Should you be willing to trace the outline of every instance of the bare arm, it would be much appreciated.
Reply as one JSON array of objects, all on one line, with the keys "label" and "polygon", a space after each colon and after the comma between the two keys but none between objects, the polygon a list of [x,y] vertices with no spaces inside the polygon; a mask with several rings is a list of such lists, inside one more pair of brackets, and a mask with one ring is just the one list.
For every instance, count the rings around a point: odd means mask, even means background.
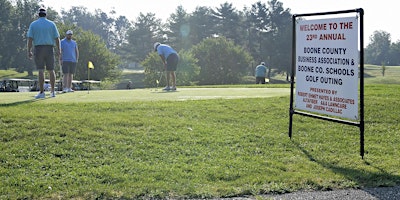
[{"label": "bare arm", "polygon": [[60,43],[60,39],[58,38],[55,39],[56,47],[56,53],[58,56],[59,60],[58,60],[60,65],[62,66],[62,51]]},{"label": "bare arm", "polygon": [[162,55],[160,55],[161,58],[164,65],[165,67],[166,65],[166,60],[164,56]]},{"label": "bare arm", "polygon": [[27,55],[29,59],[32,59],[33,53],[32,54],[32,49],[33,39],[32,38],[28,38],[27,45]]},{"label": "bare arm", "polygon": [[77,63],[79,59],[79,52],[78,47],[77,45],[75,49],[76,57],[76,58]]},{"label": "bare arm", "polygon": [[60,58],[61,56],[61,52],[60,43],[60,39],[58,36],[55,40],[56,46],[56,52],[59,56]]}]

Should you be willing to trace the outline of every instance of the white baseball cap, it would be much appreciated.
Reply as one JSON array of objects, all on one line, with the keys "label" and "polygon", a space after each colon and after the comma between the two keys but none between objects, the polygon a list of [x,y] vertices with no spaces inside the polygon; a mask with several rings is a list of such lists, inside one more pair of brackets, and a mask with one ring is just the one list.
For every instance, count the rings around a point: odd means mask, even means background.
[{"label": "white baseball cap", "polygon": [[159,42],[155,42],[157,43],[154,43],[154,51],[157,51],[157,47],[161,44]]},{"label": "white baseball cap", "polygon": [[44,7],[40,7],[42,8],[39,8],[38,13],[45,14],[47,14],[46,9]]},{"label": "white baseball cap", "polygon": [[69,30],[67,31],[66,32],[67,35],[72,35],[73,33],[73,31],[71,30]]}]

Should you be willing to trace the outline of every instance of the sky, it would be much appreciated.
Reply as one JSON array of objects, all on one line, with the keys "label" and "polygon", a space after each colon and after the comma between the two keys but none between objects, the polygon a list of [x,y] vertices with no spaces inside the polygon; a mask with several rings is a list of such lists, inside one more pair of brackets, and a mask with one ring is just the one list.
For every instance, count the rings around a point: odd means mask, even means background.
[{"label": "sky", "polygon": [[[181,5],[189,13],[193,12],[197,6],[207,6],[215,9],[225,2],[232,3],[237,10],[242,11],[244,7],[249,7],[260,0],[202,0],[198,1],[192,0],[144,0],[140,2],[131,0],[66,0],[62,1],[56,0],[42,0],[44,7],[51,7],[57,11],[61,11],[61,9],[68,10],[73,6],[80,6],[85,7],[92,13],[95,9],[99,9],[107,13],[114,8],[117,16],[123,15],[133,22],[139,16],[140,12],[145,14],[150,12],[155,13],[156,17],[165,21],[171,14],[175,12],[176,8]],[[390,34],[392,42],[397,42],[400,38],[400,27],[396,16],[398,9],[394,4],[395,1],[389,0],[277,0],[283,3],[283,9],[289,8],[292,14],[316,13],[361,8],[364,10],[364,45],[368,45],[370,38],[374,31],[384,31]],[[267,4],[268,1],[260,1]]]}]

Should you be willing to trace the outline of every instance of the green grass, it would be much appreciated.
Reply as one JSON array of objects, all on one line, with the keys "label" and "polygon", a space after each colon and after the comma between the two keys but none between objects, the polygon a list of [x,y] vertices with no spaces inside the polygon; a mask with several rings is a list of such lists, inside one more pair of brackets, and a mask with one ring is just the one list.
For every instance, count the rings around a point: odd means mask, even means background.
[{"label": "green grass", "polygon": [[144,74],[144,70],[132,70],[126,69],[122,71],[122,74],[119,81],[116,85],[116,88],[119,89],[126,89],[127,87],[128,82],[131,81],[134,88],[144,88],[144,79],[145,75]]},{"label": "green grass", "polygon": [[382,67],[380,66],[369,65],[365,65],[364,71],[365,75],[365,79],[364,79],[366,83],[375,84],[400,84],[400,66],[386,66],[385,74],[383,76],[382,73]]},{"label": "green grass", "polygon": [[355,127],[294,115],[293,139],[288,138],[289,100],[288,88],[183,88],[175,92],[164,92],[152,89],[107,91],[85,91],[58,95],[55,99],[32,100],[35,93],[0,93],[0,199],[141,199],[164,198],[211,198],[291,192],[301,190],[329,190],[339,188],[350,188],[399,185],[400,152],[398,148],[400,137],[399,85],[367,84],[365,88],[365,155],[363,160],[359,154],[359,130]]},{"label": "green grass", "polygon": [[[102,90],[80,91],[65,94],[61,93],[57,93],[57,98],[47,98],[44,102],[48,104],[55,103],[88,103],[111,102],[122,102],[145,101],[176,100],[175,101],[210,99],[232,99],[253,97],[254,98],[281,96],[286,96],[290,93],[290,88],[268,88],[264,87],[260,88],[245,88],[243,85],[236,88],[231,87],[213,88],[178,88],[178,90],[173,92],[166,92],[161,89],[163,88],[140,89],[128,90]],[[38,93],[34,92],[21,92],[19,93],[0,93],[0,105],[5,106],[28,103],[38,103],[43,100],[35,100],[34,96]]]},{"label": "green grass", "polygon": [[[380,66],[366,64],[364,67],[365,83],[374,84],[400,84],[400,66],[386,66],[385,75],[382,75],[382,67]],[[118,81],[112,86],[108,86],[111,88],[122,89],[126,89],[127,83],[131,80],[134,88],[145,88],[143,81],[144,77],[143,70],[132,70],[126,69],[122,71],[122,75]],[[200,86],[195,87],[253,87],[278,87],[276,88],[285,87],[290,87],[289,83],[286,80],[286,75],[279,73],[273,73],[273,76],[271,78],[271,84],[267,86],[252,84],[244,84],[240,86],[236,85]],[[8,70],[0,70],[0,80],[8,78],[24,78],[35,79],[37,75],[37,71],[33,72],[34,76],[30,78],[26,72],[22,73],[18,73],[13,69]],[[248,76],[246,81],[251,83],[255,82],[255,77]]]},{"label": "green grass", "polygon": [[17,72],[13,69],[9,69],[11,70],[0,70],[0,80],[10,78],[25,78],[29,79],[33,77],[31,77],[30,78],[27,72],[21,73]]}]

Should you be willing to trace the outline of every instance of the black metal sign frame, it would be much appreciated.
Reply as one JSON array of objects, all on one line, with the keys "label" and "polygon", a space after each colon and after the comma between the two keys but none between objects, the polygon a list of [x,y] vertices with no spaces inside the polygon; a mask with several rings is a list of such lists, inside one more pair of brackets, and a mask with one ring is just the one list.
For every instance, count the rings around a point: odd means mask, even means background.
[{"label": "black metal sign frame", "polygon": [[[363,32],[364,28],[363,24],[364,24],[363,18],[364,12],[362,8],[358,8],[358,9],[327,12],[318,13],[298,14],[292,16],[293,31],[292,50],[292,58],[291,81],[290,106],[289,115],[290,116],[289,123],[289,137],[292,138],[293,118],[294,114],[325,120],[359,127],[360,135],[360,156],[364,159],[364,46],[364,41]],[[359,29],[359,47],[360,51],[359,72],[360,85],[359,112],[359,121],[351,121],[335,118],[314,114],[297,110],[294,109],[293,100],[294,102],[294,91],[296,63],[296,18],[300,17],[311,16],[333,15],[338,14],[345,14],[348,13],[358,13],[360,18]]]}]

